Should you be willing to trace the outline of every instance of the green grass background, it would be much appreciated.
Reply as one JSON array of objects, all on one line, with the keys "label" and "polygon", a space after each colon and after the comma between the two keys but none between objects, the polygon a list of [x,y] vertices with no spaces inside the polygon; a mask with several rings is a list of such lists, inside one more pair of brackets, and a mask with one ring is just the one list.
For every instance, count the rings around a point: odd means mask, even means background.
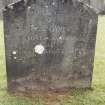
[{"label": "green grass background", "polygon": [[[92,86],[93,90],[79,89],[75,90],[71,90],[68,96],[62,99],[56,100],[56,101],[49,104],[47,105],[105,105],[105,17],[103,16],[99,16],[99,18],[97,36],[96,50],[95,57],[94,68],[93,81]],[[33,100],[23,97],[16,96],[9,94],[6,90],[6,79],[5,62],[4,46],[3,25],[2,21],[0,21],[0,105],[46,105],[47,103],[45,104],[43,99],[40,97],[33,98]]]}]

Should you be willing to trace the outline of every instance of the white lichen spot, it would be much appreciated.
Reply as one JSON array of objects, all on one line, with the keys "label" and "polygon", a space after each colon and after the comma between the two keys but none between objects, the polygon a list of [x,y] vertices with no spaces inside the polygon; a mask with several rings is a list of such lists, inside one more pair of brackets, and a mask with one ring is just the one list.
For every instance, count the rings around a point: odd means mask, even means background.
[{"label": "white lichen spot", "polygon": [[12,54],[15,55],[18,53],[15,51],[13,51]]},{"label": "white lichen spot", "polygon": [[48,8],[48,5],[44,6],[47,8]]},{"label": "white lichen spot", "polygon": [[52,4],[54,7],[55,3],[55,2],[53,2]]},{"label": "white lichen spot", "polygon": [[39,45],[36,45],[34,49],[36,51],[34,52],[41,55],[42,53],[43,55],[43,53],[45,49],[43,45],[41,44],[37,44]]},{"label": "white lichen spot", "polygon": [[62,40],[62,37],[60,35],[59,39]]},{"label": "white lichen spot", "polygon": [[17,58],[18,57],[14,57],[15,61]]},{"label": "white lichen spot", "polygon": [[28,6],[28,10],[32,9],[31,8],[31,6]]}]

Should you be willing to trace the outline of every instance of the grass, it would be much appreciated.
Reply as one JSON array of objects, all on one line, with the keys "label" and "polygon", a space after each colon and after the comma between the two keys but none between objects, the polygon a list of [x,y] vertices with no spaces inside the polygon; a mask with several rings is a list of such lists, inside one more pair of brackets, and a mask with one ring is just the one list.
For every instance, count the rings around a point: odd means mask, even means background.
[{"label": "grass", "polygon": [[6,91],[6,79],[5,64],[4,47],[3,34],[2,25],[2,21],[0,21],[0,105],[44,105],[48,104],[46,105],[105,105],[105,34],[105,18],[104,16],[100,16],[99,19],[98,28],[97,37],[96,50],[94,66],[93,84],[92,85],[93,90],[89,90],[83,89],[72,90],[66,95],[62,98],[62,95],[58,97],[56,97],[56,99],[51,101],[50,103],[48,102],[45,104],[45,100],[41,97],[37,97],[32,99],[33,100],[24,97],[14,96],[10,94]]}]

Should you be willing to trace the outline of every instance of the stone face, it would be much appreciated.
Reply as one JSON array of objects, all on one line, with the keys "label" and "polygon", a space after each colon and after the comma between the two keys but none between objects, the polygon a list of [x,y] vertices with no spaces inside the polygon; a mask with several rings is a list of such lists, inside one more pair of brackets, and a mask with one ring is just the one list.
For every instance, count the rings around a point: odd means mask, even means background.
[{"label": "stone face", "polygon": [[33,90],[52,90],[70,88],[72,87],[79,88],[91,87],[92,76],[94,61],[95,43],[96,39],[97,23],[97,16],[95,12],[90,8],[79,2],[75,2],[75,4],[70,0],[30,0],[30,2],[24,3],[24,1],[20,1],[7,7],[4,12],[4,19],[5,37],[6,59],[7,74],[8,84],[8,88],[12,90],[22,91]]}]

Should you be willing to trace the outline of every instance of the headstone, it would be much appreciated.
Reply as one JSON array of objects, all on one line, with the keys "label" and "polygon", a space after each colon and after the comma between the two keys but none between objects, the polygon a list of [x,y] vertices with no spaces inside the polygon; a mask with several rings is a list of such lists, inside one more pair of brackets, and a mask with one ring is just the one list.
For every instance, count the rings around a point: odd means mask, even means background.
[{"label": "headstone", "polygon": [[31,0],[26,3],[22,0],[6,7],[4,11],[4,17],[5,39],[6,57],[6,61],[8,85],[8,89],[12,91],[21,91],[28,92],[26,91],[47,90],[60,90],[72,88],[84,88],[91,87],[92,78],[94,61],[95,45],[96,40],[96,36],[98,17],[94,10],[81,2],[75,2],[75,4],[70,0]]}]

